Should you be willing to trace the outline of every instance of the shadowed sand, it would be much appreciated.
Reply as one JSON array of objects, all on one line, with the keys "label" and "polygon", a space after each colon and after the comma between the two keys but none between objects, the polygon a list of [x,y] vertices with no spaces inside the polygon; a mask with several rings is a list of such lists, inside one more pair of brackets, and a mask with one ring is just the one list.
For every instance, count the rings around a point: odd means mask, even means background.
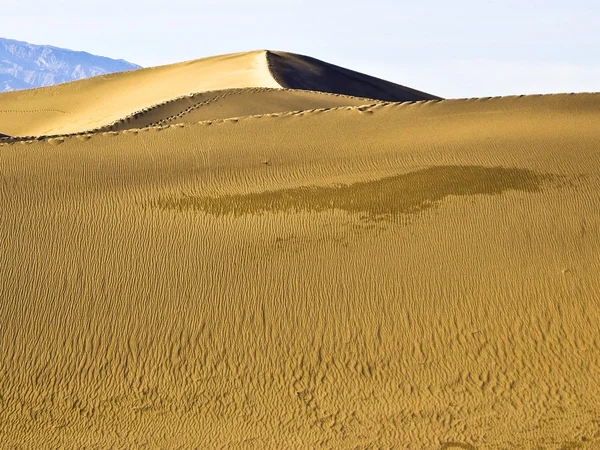
[{"label": "shadowed sand", "polygon": [[489,168],[476,166],[440,166],[378,180],[333,187],[308,187],[248,194],[228,195],[217,197],[193,197],[187,196],[177,199],[160,199],[157,203],[158,207],[183,209],[192,208],[219,215],[226,214],[255,214],[263,212],[283,212],[294,211],[321,212],[329,210],[339,210],[366,215],[373,218],[398,214],[417,213],[432,206],[449,195],[459,196],[489,194],[499,194],[507,190],[519,190],[529,192],[537,192],[542,182],[551,178],[547,175],[539,175],[531,171],[519,169],[508,169],[500,167]]},{"label": "shadowed sand", "polygon": [[341,93],[349,95],[376,99],[394,102],[415,101],[441,99],[439,97],[410,88],[372,77],[318,60],[307,56],[290,53],[267,51],[266,54],[270,69],[280,85],[285,88],[315,90],[334,93]]},{"label": "shadowed sand", "polygon": [[[3,448],[383,448],[466,449],[597,448],[600,443],[600,141],[600,93],[401,103],[361,102],[355,98],[248,88],[190,111],[201,122],[180,124],[169,115],[180,113],[188,101],[171,97],[178,83],[206,83],[186,72],[200,63],[155,69],[175,76],[172,88],[143,71],[135,84],[149,83],[148,103],[167,103],[130,120],[166,121],[163,126],[0,142],[0,434]],[[71,110],[76,129],[98,110],[103,123],[124,118],[145,101],[116,100],[114,115],[109,104],[89,106],[104,81],[81,82],[81,111]],[[67,86],[24,93],[18,107],[32,111],[49,91],[75,99],[77,91]],[[253,71],[254,55],[214,60],[228,68]],[[310,103],[312,109],[253,116],[252,103],[263,102],[267,111]],[[249,116],[223,117],[236,110],[237,95]],[[66,128],[67,123],[57,115],[42,127]],[[15,128],[23,116],[5,113]],[[313,108],[324,100],[343,104]]]}]

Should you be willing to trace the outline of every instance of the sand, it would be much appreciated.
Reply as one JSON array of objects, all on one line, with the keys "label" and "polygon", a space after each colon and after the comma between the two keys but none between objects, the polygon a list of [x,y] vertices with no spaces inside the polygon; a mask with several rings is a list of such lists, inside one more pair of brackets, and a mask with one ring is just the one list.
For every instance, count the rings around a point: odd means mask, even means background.
[{"label": "sand", "polygon": [[261,115],[340,107],[382,103],[380,101],[344,95],[302,90],[259,88],[247,88],[205,92],[172,100],[148,109],[142,112],[136,112],[109,126],[105,127],[100,131],[115,131],[152,126],[160,126],[185,123],[196,123],[201,121],[225,119],[256,115]]},{"label": "sand", "polygon": [[13,136],[32,136],[82,132],[107,125],[132,113],[178,97],[204,91],[253,87],[281,87],[271,75],[267,65],[265,52],[259,51],[212,57],[176,64],[105,75],[49,87],[0,94],[0,132]]},{"label": "sand", "polygon": [[413,101],[440,99],[439,97],[404,86],[396,84],[324,62],[307,56],[284,52],[267,51],[266,55],[270,70],[281,86],[290,89],[306,89],[364,97],[396,102]]},{"label": "sand", "polygon": [[[161,126],[0,144],[0,435],[5,448],[412,448],[417,449],[598,448],[600,441],[600,131],[600,93],[397,103],[373,102],[249,116]],[[242,96],[295,105],[297,91],[280,92],[242,88]],[[338,98],[307,94],[300,101]]]},{"label": "sand", "polygon": [[[383,100],[406,101],[432,99],[437,97],[310,58],[299,55],[262,50],[207,58],[176,64],[105,75],[49,87],[0,94],[0,132],[12,136],[33,136],[77,133],[94,130],[99,131],[127,117],[183,97],[187,97],[208,92],[249,88],[288,88],[323,92]],[[258,108],[258,113],[276,112]],[[314,108],[310,102],[303,109]],[[242,106],[239,115],[244,115]]]}]

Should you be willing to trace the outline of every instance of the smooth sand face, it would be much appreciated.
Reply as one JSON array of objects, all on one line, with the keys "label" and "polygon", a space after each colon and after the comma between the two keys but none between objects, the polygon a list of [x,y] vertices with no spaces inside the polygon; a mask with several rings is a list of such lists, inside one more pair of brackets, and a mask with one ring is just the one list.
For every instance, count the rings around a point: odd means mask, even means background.
[{"label": "smooth sand face", "polygon": [[436,96],[410,88],[356,72],[309,57],[292,53],[267,51],[266,56],[270,70],[281,86],[292,89],[304,89],[352,95],[396,102],[441,99]]},{"label": "smooth sand face", "polygon": [[597,448],[600,436],[600,143],[600,94],[579,94],[378,105],[269,116],[0,145],[0,434],[5,448],[73,447],[118,448],[477,448]]},{"label": "smooth sand face", "polygon": [[171,65],[102,76],[45,88],[13,92],[0,94],[0,132],[13,136],[30,136],[75,133],[105,126],[134,112],[182,96],[205,91],[253,87],[281,88],[268,69],[265,51],[258,51],[207,58]]}]

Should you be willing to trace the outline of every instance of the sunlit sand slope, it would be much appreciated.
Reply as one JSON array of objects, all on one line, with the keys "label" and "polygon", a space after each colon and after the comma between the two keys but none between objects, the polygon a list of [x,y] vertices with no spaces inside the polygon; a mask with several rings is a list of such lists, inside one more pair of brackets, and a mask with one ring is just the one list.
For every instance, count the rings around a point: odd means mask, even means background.
[{"label": "sunlit sand slope", "polygon": [[[84,132],[106,127],[125,118],[181,98],[213,91],[249,88],[296,88],[388,100],[401,100],[428,99],[433,97],[425,94],[421,96],[410,89],[308,58],[284,53],[276,54],[264,50],[212,57],[165,66],[107,75],[44,88],[4,93],[0,93],[0,132],[13,136],[41,136]],[[263,110],[257,105],[254,113],[259,114],[276,111]],[[309,109],[313,107],[309,101],[302,109]],[[302,103],[297,97],[291,102]],[[277,59],[274,63],[267,55]],[[244,105],[237,109],[244,110]]]},{"label": "sunlit sand slope", "polygon": [[0,145],[0,434],[4,448],[413,448],[418,449],[597,448],[600,441],[600,151],[600,95],[584,94],[381,105],[259,117]]},{"label": "sunlit sand slope", "polygon": [[257,115],[325,108],[333,108],[343,106],[358,106],[376,102],[369,99],[311,91],[261,88],[250,88],[207,92],[176,99],[146,110],[135,113],[105,128],[104,131],[119,130],[152,126],[182,123],[189,123],[217,119],[233,118],[242,116]]},{"label": "sunlit sand slope", "polygon": [[365,97],[397,102],[439,99],[439,97],[423,92],[327,63],[311,57],[291,53],[267,51],[266,55],[271,71],[281,86],[292,89],[305,89],[344,94],[361,97]]},{"label": "sunlit sand slope", "polygon": [[109,124],[139,110],[185,95],[212,90],[253,87],[281,87],[273,78],[268,68],[264,50],[201,59],[177,64],[106,75],[50,87],[0,94],[0,132],[15,136],[34,136],[85,131]]}]

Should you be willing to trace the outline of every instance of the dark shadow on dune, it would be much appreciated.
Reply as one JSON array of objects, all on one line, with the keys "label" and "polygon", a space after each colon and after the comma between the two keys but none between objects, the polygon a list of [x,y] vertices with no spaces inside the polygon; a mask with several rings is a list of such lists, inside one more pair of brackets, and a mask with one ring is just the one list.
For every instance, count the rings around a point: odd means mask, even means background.
[{"label": "dark shadow on dune", "polygon": [[10,137],[10,136],[0,133],[0,139],[9,139]]},{"label": "dark shadow on dune", "polygon": [[529,170],[497,167],[465,166],[438,166],[401,175],[384,178],[379,180],[332,187],[307,187],[238,195],[215,197],[184,197],[177,199],[161,199],[155,204],[162,208],[187,209],[195,209],[216,215],[235,214],[233,215],[254,214],[262,212],[288,212],[299,211],[320,212],[334,209],[376,217],[380,217],[418,212],[431,207],[448,196],[494,195],[510,190],[537,192],[545,181],[549,181],[554,176],[539,174]]},{"label": "dark shadow on dune", "polygon": [[275,79],[285,88],[319,91],[396,102],[429,100],[440,99],[440,97],[357,72],[310,57],[292,53],[267,51],[267,58],[269,67]]}]

